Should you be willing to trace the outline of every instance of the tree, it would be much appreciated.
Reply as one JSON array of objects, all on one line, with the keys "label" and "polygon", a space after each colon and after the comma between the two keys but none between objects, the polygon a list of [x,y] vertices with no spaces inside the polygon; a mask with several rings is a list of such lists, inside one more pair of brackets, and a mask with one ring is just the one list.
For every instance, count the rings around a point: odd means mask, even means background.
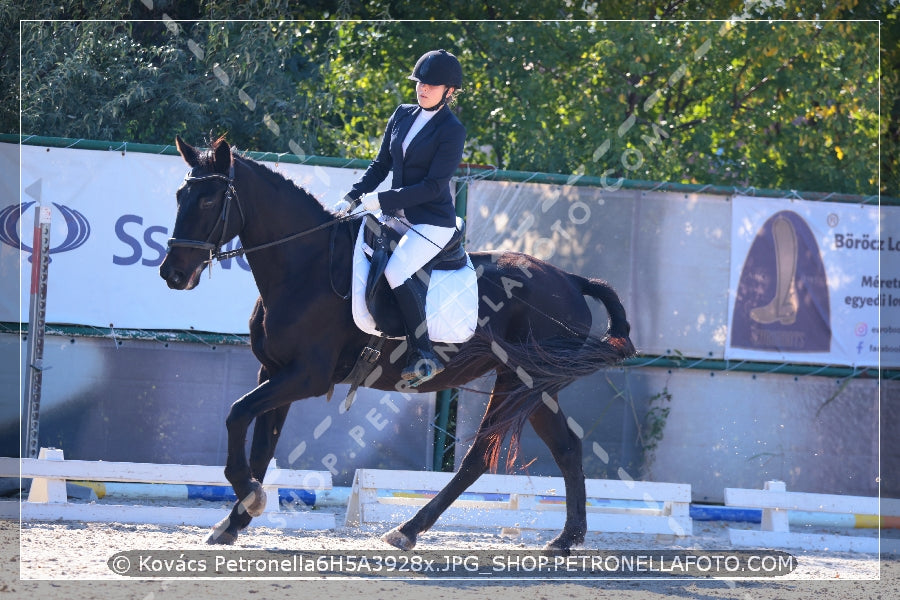
[{"label": "tree", "polygon": [[[444,46],[458,53],[468,75],[459,110],[469,130],[468,160],[514,170],[599,174],[651,180],[866,193],[874,193],[877,183],[877,50],[870,42],[878,37],[876,23],[620,23],[555,21],[499,23],[397,24],[381,35],[375,51],[359,30],[346,34],[357,46],[344,43],[333,58],[328,88],[347,88],[347,81],[358,85],[340,109],[342,127],[332,147],[336,153],[371,148],[384,114],[365,114],[372,102],[353,102],[375,88],[386,92],[376,105],[390,107],[402,98],[404,69],[395,63],[399,54],[410,62],[420,50]],[[387,73],[373,64],[392,64]]]},{"label": "tree", "polygon": [[[549,4],[533,0],[465,5],[441,0],[432,5],[324,0],[293,8],[284,0],[244,3],[237,0],[149,1],[87,3],[69,0],[28,17],[84,19],[95,5],[113,18],[150,18],[146,21],[30,21],[22,24],[22,127],[25,134],[169,144],[178,132],[189,137],[227,135],[239,148],[371,159],[388,116],[398,102],[413,102],[412,85],[406,78],[417,56],[441,46],[458,54],[467,75],[463,93],[455,109],[469,129],[465,160],[510,169],[694,183],[872,194],[878,190],[878,144],[881,139],[882,190],[897,189],[900,100],[897,77],[899,12],[895,1],[861,5],[856,1],[769,4],[723,0],[703,5],[716,18],[823,19],[798,22],[688,21],[700,4],[692,0]],[[18,132],[15,41],[23,9],[1,8],[2,96],[0,130]],[[882,122],[878,121],[878,64],[882,71]],[[879,57],[877,20],[882,20],[882,52]],[[424,21],[434,14],[458,20]],[[644,21],[603,21],[638,16]],[[522,21],[529,16],[550,21]]]}]

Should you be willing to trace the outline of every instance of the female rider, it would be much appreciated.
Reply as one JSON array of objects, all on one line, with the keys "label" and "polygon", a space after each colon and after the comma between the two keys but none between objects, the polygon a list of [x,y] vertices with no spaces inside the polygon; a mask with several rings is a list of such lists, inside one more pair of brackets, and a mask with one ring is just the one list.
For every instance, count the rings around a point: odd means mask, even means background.
[{"label": "female rider", "polygon": [[[417,104],[401,104],[390,118],[384,132],[379,152],[358,182],[335,208],[339,211],[351,211],[360,205],[367,211],[381,211],[396,223],[401,223],[403,235],[385,269],[385,276],[402,312],[408,343],[408,363],[400,375],[414,387],[436,376],[445,368],[434,350],[425,323],[425,288],[412,279],[416,272],[439,253],[453,236],[456,226],[456,215],[450,181],[461,160],[466,134],[464,127],[447,105],[462,84],[462,68],[453,54],[442,49],[428,52],[419,58],[409,79],[416,81]],[[386,178],[389,172],[393,172],[391,189],[371,194]]]}]

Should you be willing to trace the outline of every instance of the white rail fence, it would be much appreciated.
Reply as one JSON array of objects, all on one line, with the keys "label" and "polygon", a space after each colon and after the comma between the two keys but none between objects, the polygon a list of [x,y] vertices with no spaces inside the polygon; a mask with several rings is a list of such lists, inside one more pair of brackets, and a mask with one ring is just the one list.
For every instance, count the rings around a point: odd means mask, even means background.
[{"label": "white rail fence", "polygon": [[[484,474],[440,516],[439,525],[477,527],[499,527],[506,530],[537,529],[561,530],[565,520],[564,483],[562,477],[539,477],[512,475]],[[586,481],[588,530],[595,532],[621,532],[684,536],[692,536],[692,521],[689,514],[691,497],[690,484],[590,479]],[[377,522],[398,524],[408,519],[451,479],[453,473],[358,469],[355,474],[347,509],[346,525]]]},{"label": "white rail fence", "polygon": [[[726,488],[724,492],[725,505],[762,509],[762,520],[759,530],[729,529],[730,542],[735,546],[785,549],[826,550],[844,552],[877,553],[879,549],[878,527],[880,519],[890,519],[900,515],[900,500],[883,500],[879,508],[879,498],[871,497],[795,492],[786,491],[785,483],[781,481],[767,481],[762,489]],[[842,515],[850,518],[846,525],[852,528],[854,522],[867,521],[868,535],[841,535],[821,532],[811,533],[792,531],[789,524],[789,511],[803,511],[809,513],[827,513],[835,518]],[[894,539],[889,546],[894,547]]]},{"label": "white rail fence", "polygon": [[[42,447],[38,459],[0,458],[0,477],[33,478],[27,501],[0,501],[0,517],[15,517],[21,515],[22,520],[72,520],[88,522],[109,522],[178,525],[213,526],[228,514],[226,510],[215,508],[139,505],[122,505],[99,503],[69,503],[66,491],[66,481],[146,482],[151,483],[220,486],[230,486],[219,466],[65,460],[62,450]],[[274,468],[274,460],[263,485],[267,500],[265,512],[250,525],[296,529],[334,529],[335,523],[334,514],[329,512],[282,509],[279,503],[278,488],[297,488],[313,490],[327,490],[332,488],[331,472],[325,471],[305,471]]]}]

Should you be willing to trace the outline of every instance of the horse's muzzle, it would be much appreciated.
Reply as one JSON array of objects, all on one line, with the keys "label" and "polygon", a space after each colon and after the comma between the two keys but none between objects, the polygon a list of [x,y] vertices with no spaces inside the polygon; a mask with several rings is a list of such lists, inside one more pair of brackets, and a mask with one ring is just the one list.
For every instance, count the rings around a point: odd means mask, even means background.
[{"label": "horse's muzzle", "polygon": [[174,267],[167,258],[160,266],[160,275],[166,282],[170,289],[181,290],[190,290],[198,285],[200,278],[199,276],[202,271],[204,265],[200,265],[199,267],[189,274],[182,270]]}]

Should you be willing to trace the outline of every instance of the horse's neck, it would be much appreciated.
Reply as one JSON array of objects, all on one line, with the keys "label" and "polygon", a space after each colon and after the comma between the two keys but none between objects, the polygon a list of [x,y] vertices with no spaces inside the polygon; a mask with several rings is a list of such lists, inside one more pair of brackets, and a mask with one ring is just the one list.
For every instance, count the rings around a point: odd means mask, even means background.
[{"label": "horse's neck", "polygon": [[327,222],[330,217],[314,197],[302,190],[282,180],[281,176],[260,165],[244,162],[249,176],[237,180],[245,221],[240,237],[242,246],[249,249],[275,242],[272,246],[248,253],[247,257],[260,291],[265,296],[270,291],[281,288],[303,276],[310,260],[320,260],[325,254],[316,245],[321,245],[321,234],[282,243],[276,243],[290,236],[310,230]]}]

